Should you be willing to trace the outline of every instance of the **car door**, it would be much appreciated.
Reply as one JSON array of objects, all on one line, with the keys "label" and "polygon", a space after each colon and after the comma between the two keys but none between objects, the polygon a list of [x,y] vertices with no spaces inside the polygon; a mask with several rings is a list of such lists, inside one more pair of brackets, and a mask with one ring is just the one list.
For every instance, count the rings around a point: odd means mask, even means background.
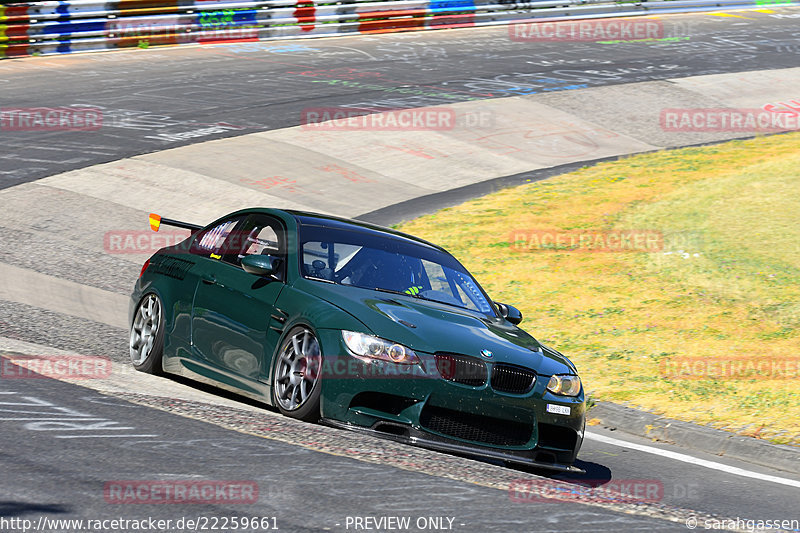
[{"label": "car door", "polygon": [[[279,219],[261,214],[251,214],[224,228],[206,242],[208,254],[201,260],[211,263],[197,283],[192,308],[192,345],[196,355],[218,373],[217,379],[252,393],[258,392],[252,382],[262,376],[275,347],[276,337],[268,333],[275,302],[284,286],[286,263],[286,241],[285,230]],[[268,255],[280,264],[276,276],[267,278],[247,273],[241,268],[241,258],[252,254]],[[197,241],[202,248],[202,238]]]}]

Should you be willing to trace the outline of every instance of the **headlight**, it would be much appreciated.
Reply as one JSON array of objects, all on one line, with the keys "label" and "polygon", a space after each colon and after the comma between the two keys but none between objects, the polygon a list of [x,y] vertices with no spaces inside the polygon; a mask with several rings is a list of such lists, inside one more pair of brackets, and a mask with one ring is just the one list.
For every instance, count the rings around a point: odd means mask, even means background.
[{"label": "headlight", "polygon": [[354,355],[387,361],[399,364],[414,364],[419,362],[415,353],[410,349],[400,344],[390,342],[380,338],[356,332],[348,331],[342,331],[343,339],[347,347]]},{"label": "headlight", "polygon": [[576,375],[553,375],[548,382],[547,389],[554,394],[566,396],[576,396],[580,393],[581,387],[581,383],[580,378]]}]

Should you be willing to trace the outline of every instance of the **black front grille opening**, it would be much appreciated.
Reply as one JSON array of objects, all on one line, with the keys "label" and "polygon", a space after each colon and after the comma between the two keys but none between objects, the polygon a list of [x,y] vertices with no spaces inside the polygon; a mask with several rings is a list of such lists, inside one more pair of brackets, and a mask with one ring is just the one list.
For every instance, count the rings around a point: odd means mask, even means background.
[{"label": "black front grille opening", "polygon": [[444,380],[472,386],[483,386],[486,382],[488,378],[488,370],[484,362],[472,357],[452,354],[435,354],[435,358],[437,369]]},{"label": "black front grille opening", "polygon": [[512,365],[498,364],[493,367],[492,374],[491,385],[494,390],[501,392],[516,394],[525,394],[531,391],[535,383],[536,375],[533,371],[525,368]]},{"label": "black front grille opening", "polygon": [[366,408],[375,410],[394,415],[398,415],[404,410],[418,402],[417,400],[390,394],[369,391],[358,393],[350,402],[349,408]]},{"label": "black front grille opening", "polygon": [[533,426],[529,424],[499,419],[431,406],[426,406],[421,413],[420,421],[421,425],[432,431],[455,438],[486,444],[504,446],[521,446],[527,443],[531,438]]},{"label": "black front grille opening", "polygon": [[398,436],[408,437],[410,434],[410,428],[401,424],[386,422],[377,422],[373,427],[373,429],[379,432],[391,435]]},{"label": "black front grille opening", "polygon": [[573,451],[577,443],[578,436],[576,431],[570,428],[551,424],[539,423],[538,428],[539,433],[538,446],[543,447],[552,448],[560,450]]}]

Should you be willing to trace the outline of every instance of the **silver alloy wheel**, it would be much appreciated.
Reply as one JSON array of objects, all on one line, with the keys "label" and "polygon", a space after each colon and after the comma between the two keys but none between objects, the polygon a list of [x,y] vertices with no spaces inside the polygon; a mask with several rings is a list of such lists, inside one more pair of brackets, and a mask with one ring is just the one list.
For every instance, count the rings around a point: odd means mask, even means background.
[{"label": "silver alloy wheel", "polygon": [[130,355],[132,363],[136,366],[143,365],[151,354],[153,346],[159,332],[161,316],[161,303],[156,295],[150,294],[140,303],[135,315],[130,335]]},{"label": "silver alloy wheel", "polygon": [[310,330],[303,328],[292,335],[289,341],[285,345],[276,364],[275,375],[276,399],[284,410],[291,411],[299,409],[307,402],[319,379],[321,363],[321,355],[318,341]]}]

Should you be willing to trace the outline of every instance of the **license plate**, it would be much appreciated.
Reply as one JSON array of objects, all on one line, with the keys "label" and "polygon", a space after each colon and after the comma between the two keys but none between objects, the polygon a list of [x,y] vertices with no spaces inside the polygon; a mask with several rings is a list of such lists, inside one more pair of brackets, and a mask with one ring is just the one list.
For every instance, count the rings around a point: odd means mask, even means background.
[{"label": "license plate", "polygon": [[565,415],[570,415],[571,411],[571,407],[567,406],[552,404],[547,404],[546,408],[547,412],[556,414]]}]

